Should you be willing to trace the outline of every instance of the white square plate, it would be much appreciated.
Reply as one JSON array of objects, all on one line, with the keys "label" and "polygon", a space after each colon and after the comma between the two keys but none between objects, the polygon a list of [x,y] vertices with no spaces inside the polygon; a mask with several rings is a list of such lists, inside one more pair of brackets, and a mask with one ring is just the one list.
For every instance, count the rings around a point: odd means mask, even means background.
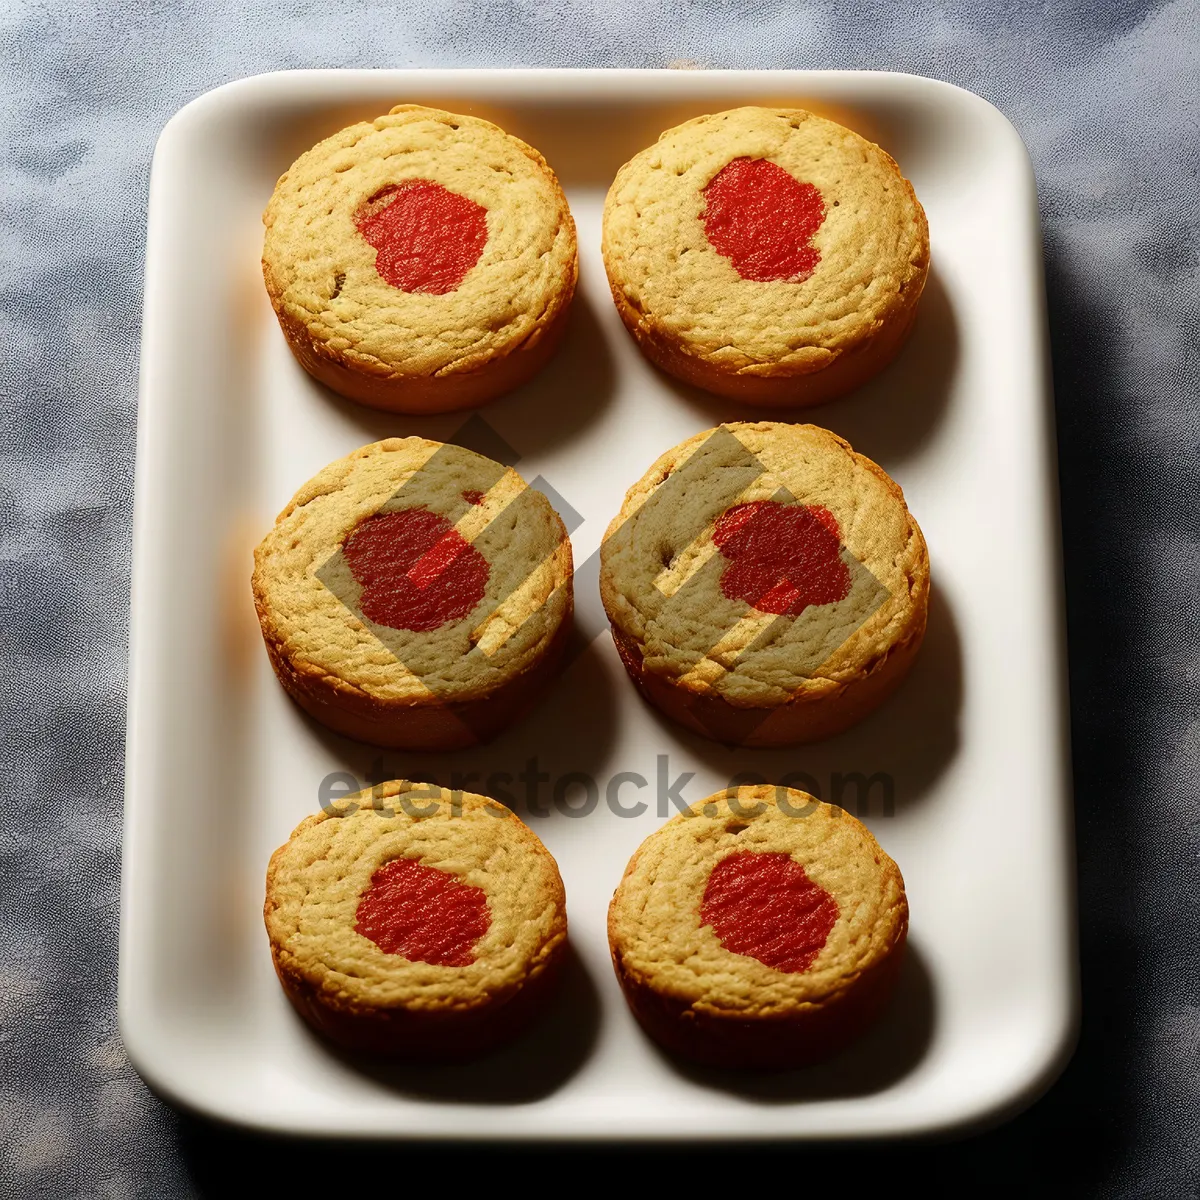
[{"label": "white square plate", "polygon": [[[166,1098],[206,1114],[266,1129],[312,1134],[490,1138],[820,1138],[929,1132],[1000,1118],[1033,1099],[1065,1063],[1077,1025],[1073,875],[1055,471],[1036,202],[1029,160],[1013,127],[983,99],[940,82],[904,75],[853,72],[303,71],[246,79],[202,96],[171,119],[158,144],[151,180],[135,530],[120,985],[121,1031],[136,1067]],[[615,655],[596,593],[594,552],[626,489],[664,448],[745,410],[669,382],[640,359],[609,301],[598,245],[603,197],[618,166],[681,119],[746,103],[789,103],[829,113],[887,148],[913,182],[930,218],[933,270],[912,340],[893,367],[853,397],[795,416],[832,427],[897,477],[930,543],[935,591],[925,648],[903,692],[854,731],[820,745],[786,752],[730,751],[672,727],[639,702]],[[574,533],[580,651],[535,714],[490,745],[455,757],[384,754],[334,736],[302,717],[277,686],[261,646],[250,597],[251,550],[295,489],[326,463],[373,439],[410,433],[510,447],[525,478],[541,477],[583,518]],[[582,282],[565,348],[538,380],[480,412],[417,419],[368,411],[324,391],[295,365],[278,330],[260,279],[261,212],[279,174],[317,139],[409,100],[487,116],[540,149],[560,176],[579,226]],[[555,1013],[526,1039],[479,1064],[442,1069],[362,1068],[326,1049],[295,1019],[273,976],[261,916],[266,861],[338,771],[361,781],[407,775],[485,791],[494,773],[556,857],[566,883],[575,959]],[[898,999],[881,1026],[839,1060],[805,1072],[757,1078],[680,1067],[647,1043],[624,1006],[608,961],[605,909],[631,851],[674,810],[669,792],[694,802],[748,770],[776,782],[790,773],[819,795],[858,810],[903,870],[912,906],[911,949]],[[620,817],[604,798],[619,771],[641,774],[645,789],[627,782],[618,800],[647,802],[640,817]],[[545,780],[519,780],[532,757]]]}]

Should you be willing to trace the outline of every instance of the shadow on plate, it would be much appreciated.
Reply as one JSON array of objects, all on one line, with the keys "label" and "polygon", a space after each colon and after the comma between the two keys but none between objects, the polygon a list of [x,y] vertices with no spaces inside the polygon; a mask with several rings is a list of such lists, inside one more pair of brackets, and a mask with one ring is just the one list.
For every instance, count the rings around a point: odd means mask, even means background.
[{"label": "shadow on plate", "polygon": [[473,1062],[450,1064],[404,1064],[328,1050],[347,1065],[385,1087],[415,1099],[476,1104],[521,1104],[539,1100],[559,1089],[590,1056],[599,1030],[600,1008],[597,988],[574,949],[569,946],[560,984],[547,1009],[534,1026],[511,1043]]},{"label": "shadow on plate", "polygon": [[683,743],[688,755],[703,762],[732,783],[779,783],[808,792],[821,800],[841,806],[863,820],[898,815],[924,798],[957,752],[963,689],[963,665],[960,635],[953,611],[934,583],[926,635],[915,665],[896,693],[861,723],[828,741],[780,749],[724,746],[673,723],[648,704],[643,708],[671,739]]},{"label": "shadow on plate", "polygon": [[766,420],[810,423],[826,427],[848,439],[856,450],[888,467],[919,453],[946,413],[960,352],[959,323],[936,267],[930,271],[911,336],[894,361],[874,379],[847,396],[819,406],[795,408],[747,405],[694,388],[660,372],[659,377],[684,400],[704,412],[715,426],[723,421]]},{"label": "shadow on plate", "polygon": [[[584,779],[594,780],[603,772],[618,726],[613,682],[600,657],[598,645],[584,646],[544,691],[529,714],[488,742],[466,750],[429,753],[384,749],[349,739],[329,730],[297,709],[298,715],[328,751],[331,780],[336,772],[349,772],[362,788],[392,779],[420,780],[455,789],[484,793],[506,805],[524,819],[586,816],[591,802]],[[348,781],[337,783],[337,796],[345,795]],[[318,792],[324,781],[314,781]],[[314,794],[314,811],[319,797]]]},{"label": "shadow on plate", "polygon": [[496,424],[521,455],[533,455],[581,435],[586,426],[597,419],[612,400],[615,380],[614,362],[593,302],[580,286],[575,293],[563,342],[546,368],[525,385],[481,409],[489,420],[494,412]]},{"label": "shadow on plate", "polygon": [[807,1068],[776,1073],[752,1073],[698,1066],[665,1054],[655,1045],[655,1050],[673,1069],[701,1086],[769,1104],[860,1097],[884,1091],[917,1068],[929,1050],[936,1026],[936,998],[931,974],[922,954],[910,943],[892,1002],[881,1019],[864,1037],[830,1061]]},{"label": "shadow on plate", "polygon": [[575,437],[606,408],[612,399],[615,377],[613,360],[592,301],[580,288],[574,297],[562,343],[547,366],[526,384],[478,408],[425,415],[413,415],[373,408],[349,399],[304,376],[320,397],[360,430],[363,444],[391,437],[420,436],[439,441],[461,442],[457,433],[470,423],[476,435],[480,418],[507,442],[514,453],[510,458],[502,452],[490,451],[486,441],[476,446],[470,436],[462,443],[489,456],[503,458],[521,471],[521,460]]}]

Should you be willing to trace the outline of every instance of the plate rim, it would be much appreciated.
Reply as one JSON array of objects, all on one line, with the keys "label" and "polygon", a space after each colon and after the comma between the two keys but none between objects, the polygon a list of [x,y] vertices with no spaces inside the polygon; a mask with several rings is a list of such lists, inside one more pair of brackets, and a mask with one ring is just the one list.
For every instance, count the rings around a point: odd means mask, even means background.
[{"label": "plate rim", "polygon": [[928,76],[894,71],[619,68],[301,68],[264,72],[226,82],[191,99],[166,122],[155,144],[149,185],[133,509],[117,1004],[118,1028],[131,1063],[154,1093],[173,1105],[213,1121],[263,1133],[356,1140],[488,1142],[511,1141],[529,1145],[610,1142],[684,1144],[712,1134],[639,1130],[526,1134],[484,1122],[467,1137],[450,1129],[409,1130],[358,1125],[331,1128],[314,1113],[307,1119],[276,1119],[271,1113],[242,1111],[210,1101],[192,1079],[175,1078],[146,1022],[154,1014],[139,1010],[134,987],[141,922],[134,899],[141,861],[137,815],[151,800],[140,782],[149,752],[142,714],[147,702],[139,663],[146,653],[139,630],[152,570],[148,514],[156,425],[163,407],[153,383],[155,357],[170,350],[159,331],[161,307],[153,301],[164,267],[162,200],[164,164],[195,123],[208,121],[227,106],[280,97],[290,89],[336,87],[350,92],[357,83],[395,80],[397,90],[461,86],[467,90],[510,84],[543,87],[549,100],[555,87],[567,87],[582,96],[612,94],[636,85],[635,100],[649,102],[677,91],[780,87],[792,89],[816,82],[877,88],[903,87],[942,93],[1002,130],[1018,154],[1020,177],[1016,183],[1028,208],[1022,233],[1029,235],[1030,328],[1040,361],[1043,463],[1037,466],[1054,519],[1049,522],[1052,639],[1058,654],[1052,676],[1062,734],[1058,747],[1060,821],[1065,852],[1063,886],[1067,952],[1058,1012],[1047,1015],[1045,1043],[1034,1066],[1024,1077],[976,1095],[972,1104],[955,1103],[944,1121],[919,1120],[809,1134],[801,1129],[771,1129],[745,1141],[838,1141],[926,1136],[963,1136],[1008,1120],[1037,1100],[1058,1077],[1075,1051],[1081,1014],[1074,823],[1066,665],[1065,613],[1054,411],[1036,188],[1029,152],[1012,122],[995,105],[968,89]]}]

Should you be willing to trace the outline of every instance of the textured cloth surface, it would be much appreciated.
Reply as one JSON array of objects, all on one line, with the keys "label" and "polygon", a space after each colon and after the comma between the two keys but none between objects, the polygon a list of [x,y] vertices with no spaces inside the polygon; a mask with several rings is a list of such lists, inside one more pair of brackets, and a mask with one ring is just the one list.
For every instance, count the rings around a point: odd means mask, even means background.
[{"label": "textured cloth surface", "polygon": [[[9,0],[0,9],[5,67],[0,82],[3,334],[0,380],[4,501],[0,513],[5,668],[0,676],[8,805],[0,837],[1,1197],[245,1195],[242,1158],[265,1165],[278,1187],[338,1187],[352,1164],[396,1169],[395,1153],[264,1142],[175,1115],[148,1093],[126,1062],[114,1020],[125,665],[136,381],[147,178],[155,137],[171,113],[200,92],[239,76],[286,67],[538,65],[891,68],[936,76],[982,93],[1015,121],[1035,161],[1044,220],[1062,477],[1077,804],[1084,1003],[1080,1050],[1059,1083],[1028,1113],[1004,1128],[953,1146],[890,1149],[862,1165],[974,1195],[1013,1185],[1039,1195],[1061,1171],[1066,1195],[1196,1196],[1200,1148],[1200,1018],[1197,977],[1200,726],[1196,716],[1198,549],[1197,129],[1200,124],[1200,3],[1071,0],[1057,4],[974,2],[940,8],[883,0],[874,3],[514,2],[237,4],[224,0],[132,5],[96,0],[75,5]],[[807,1172],[847,1159],[811,1154]],[[1020,748],[1014,748],[1013,786],[1021,786]]]}]

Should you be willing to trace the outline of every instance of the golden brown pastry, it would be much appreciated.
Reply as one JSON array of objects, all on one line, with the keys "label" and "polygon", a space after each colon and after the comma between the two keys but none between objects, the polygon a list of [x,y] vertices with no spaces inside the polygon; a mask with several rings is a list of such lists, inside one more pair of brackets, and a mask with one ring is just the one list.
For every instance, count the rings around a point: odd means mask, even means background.
[{"label": "golden brown pastry", "polygon": [[679,814],[644,841],[630,861],[610,906],[608,932],[614,968],[628,1003],[645,1031],[672,1052],[712,1065],[780,1069],[805,1065],[833,1055],[866,1030],[886,1006],[897,977],[907,936],[908,908],[901,872],[859,820],[800,791],[765,784],[717,794]]},{"label": "golden brown pastry", "polygon": [[546,363],[560,339],[577,279],[576,233],[566,199],[554,174],[539,152],[485,120],[414,105],[399,105],[385,116],[348,127],[304,153],[280,179],[266,209],[262,264],[267,290],[291,350],[309,373],[336,391],[368,405],[410,413],[426,413],[479,405],[529,379]]},{"label": "golden brown pastry", "polygon": [[620,169],[609,192],[604,212],[603,255],[614,301],[627,328],[651,362],[688,383],[752,404],[797,406],[823,402],[860,385],[894,358],[911,327],[929,267],[929,236],[924,210],[894,161],[882,149],[843,126],[800,109],[746,107],[697,118],[669,130]]},{"label": "golden brown pastry", "polygon": [[728,424],[696,435],[663,454],[630,490],[606,534],[601,553],[601,595],[623,663],[646,699],[673,719],[728,744],[777,746],[829,737],[861,719],[891,694],[913,662],[925,632],[929,593],[929,560],[925,542],[898,486],[883,470],[833,433],[812,425],[761,422]]},{"label": "golden brown pastry", "polygon": [[393,781],[350,797],[302,822],[269,861],[264,914],[274,965],[284,991],[301,1016],[324,1037],[345,1048],[421,1060],[463,1058],[483,1052],[523,1030],[543,1006],[566,950],[567,926],[563,886],[556,863],[534,832],[501,804],[484,796],[444,790],[429,784]]},{"label": "golden brown pastry", "polygon": [[485,739],[526,711],[553,673],[568,635],[573,606],[571,546],[564,525],[548,501],[511,469],[462,447],[414,437],[371,443],[327,467],[300,489],[255,551],[253,593],[266,648],[281,684],[308,714],[340,733],[379,745],[424,750],[459,748]]}]

